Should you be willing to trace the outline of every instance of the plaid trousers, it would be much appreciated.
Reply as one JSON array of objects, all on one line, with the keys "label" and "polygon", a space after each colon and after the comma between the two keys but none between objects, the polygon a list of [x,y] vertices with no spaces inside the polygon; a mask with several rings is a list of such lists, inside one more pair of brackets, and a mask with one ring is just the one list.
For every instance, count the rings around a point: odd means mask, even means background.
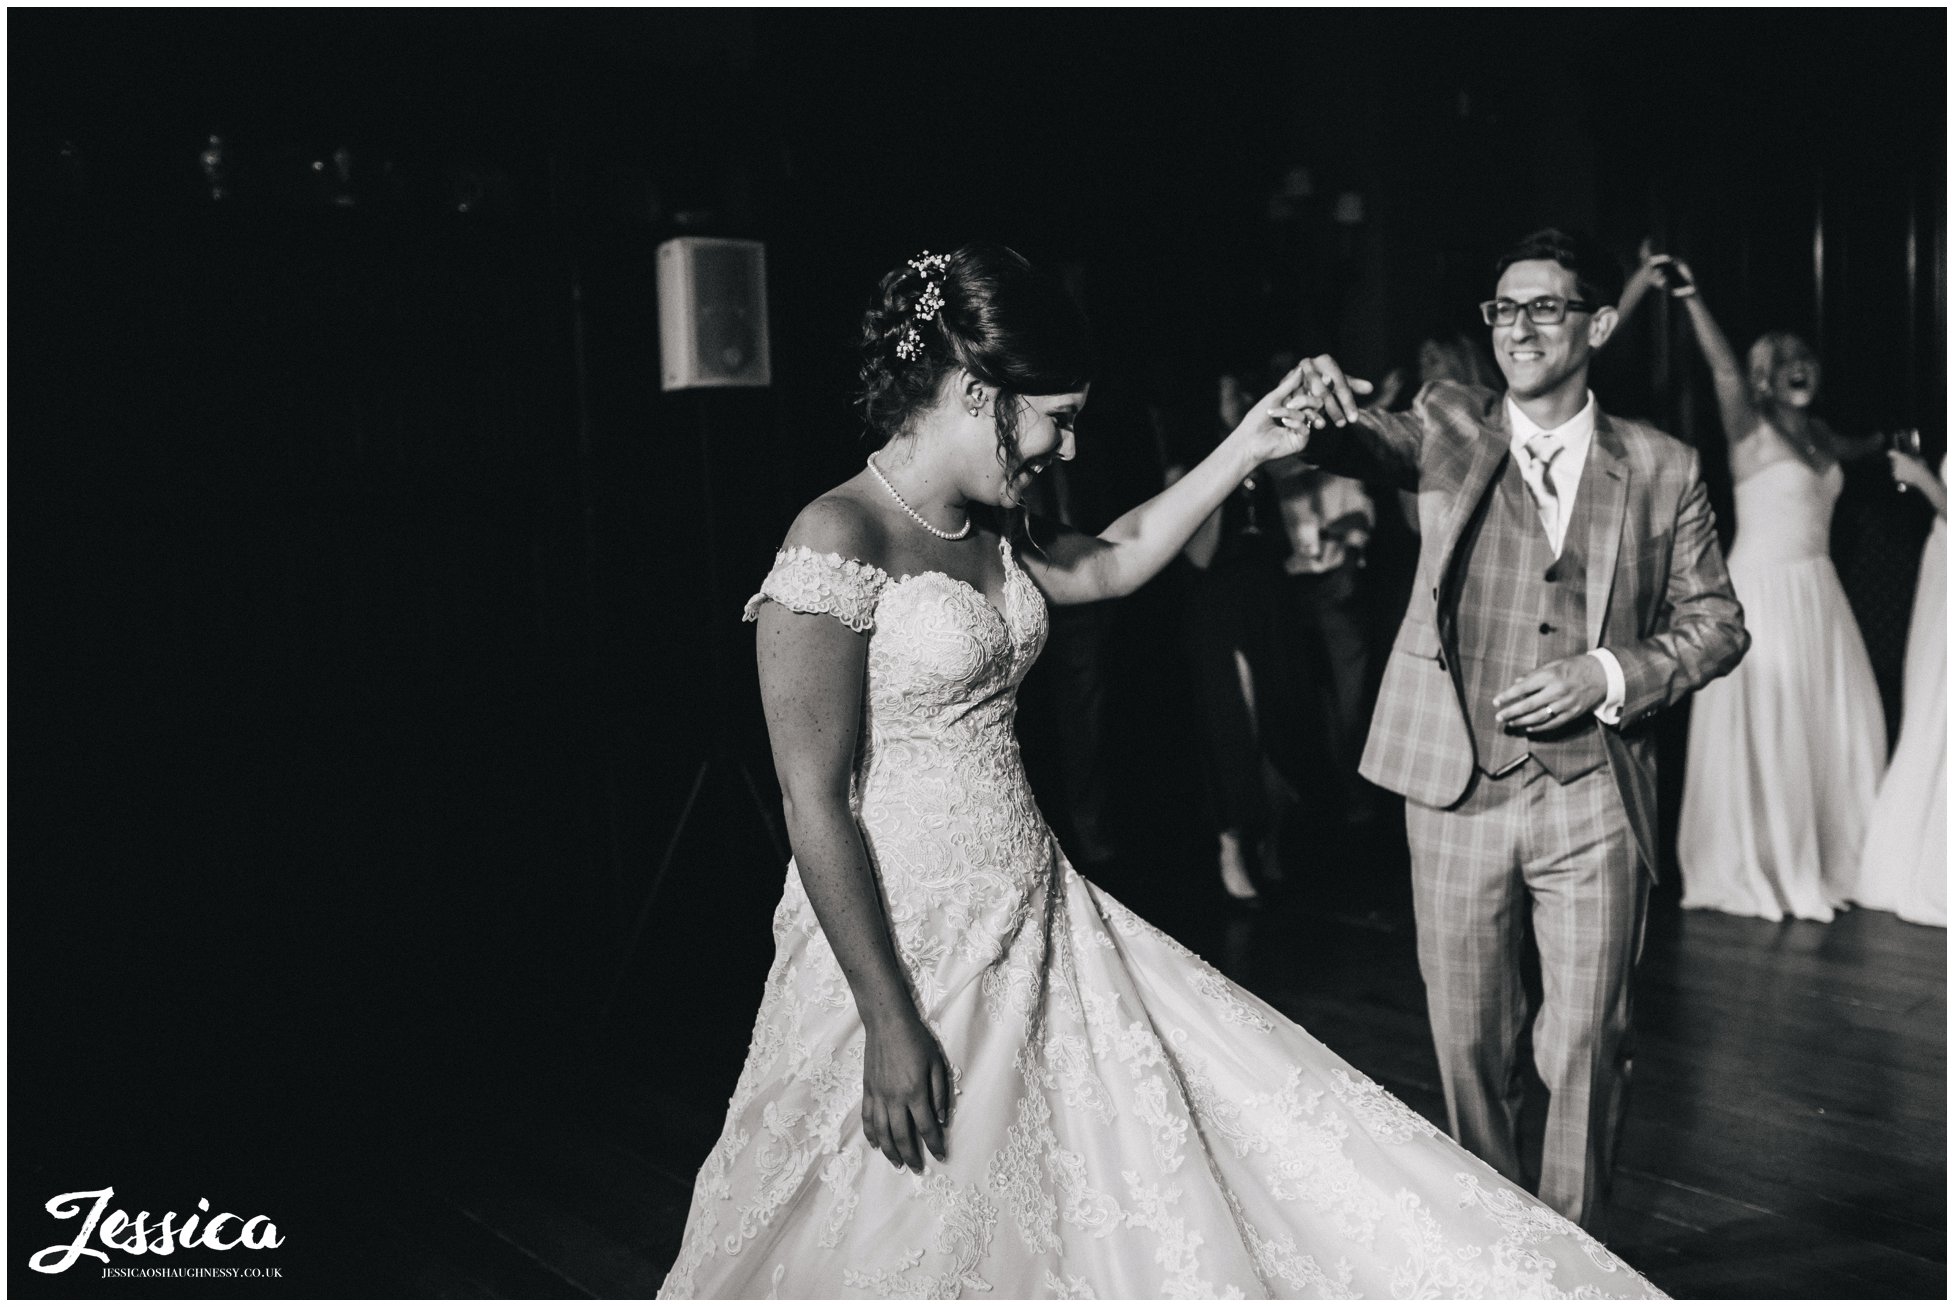
[{"label": "plaid trousers", "polygon": [[1533,1023],[1533,1059],[1550,1095],[1538,1194],[1544,1202],[1593,1233],[1602,1232],[1631,1069],[1631,977],[1642,948],[1649,878],[1641,872],[1628,812],[1608,766],[1562,785],[1532,759],[1500,779],[1476,772],[1463,800],[1447,810],[1407,802],[1419,956],[1453,1137],[1510,1179],[1524,1185],[1517,1134],[1520,1106],[1519,1039],[1527,1007],[1521,974],[1522,950],[1530,924],[1540,958],[1543,1000]]}]

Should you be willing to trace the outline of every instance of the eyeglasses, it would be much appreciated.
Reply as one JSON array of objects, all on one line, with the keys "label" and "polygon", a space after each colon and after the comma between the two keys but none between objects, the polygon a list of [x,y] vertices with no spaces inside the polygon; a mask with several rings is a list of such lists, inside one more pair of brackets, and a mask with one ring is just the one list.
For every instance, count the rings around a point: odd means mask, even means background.
[{"label": "eyeglasses", "polygon": [[1484,302],[1479,306],[1486,325],[1509,326],[1515,322],[1520,312],[1524,311],[1529,320],[1536,325],[1554,325],[1564,321],[1569,310],[1590,312],[1601,306],[1589,302],[1550,296],[1539,296],[1523,304],[1506,298],[1500,298]]}]

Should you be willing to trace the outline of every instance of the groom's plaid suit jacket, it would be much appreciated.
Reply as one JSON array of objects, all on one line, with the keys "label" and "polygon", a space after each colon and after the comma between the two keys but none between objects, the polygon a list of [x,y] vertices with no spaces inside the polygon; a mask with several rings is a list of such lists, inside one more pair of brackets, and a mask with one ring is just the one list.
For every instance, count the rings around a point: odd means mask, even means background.
[{"label": "groom's plaid suit jacket", "polygon": [[[1636,834],[1642,863],[1652,876],[1657,870],[1654,742],[1645,725],[1653,714],[1734,667],[1750,644],[1722,557],[1695,450],[1649,426],[1599,414],[1581,485],[1587,504],[1586,601],[1588,647],[1606,647],[1620,661],[1627,689],[1620,726],[1603,728],[1607,758]],[[1503,392],[1436,381],[1423,388],[1407,413],[1370,412],[1349,426],[1316,432],[1304,457],[1338,471],[1355,471],[1358,445],[1417,496],[1422,543],[1415,587],[1386,669],[1361,767],[1371,781],[1428,807],[1447,808],[1463,796],[1477,762],[1461,694],[1455,613],[1445,611],[1462,536],[1502,466],[1511,438]],[[1538,606],[1521,588],[1542,583],[1520,572],[1513,540],[1482,531],[1472,554],[1472,567],[1511,570],[1516,605]]]}]

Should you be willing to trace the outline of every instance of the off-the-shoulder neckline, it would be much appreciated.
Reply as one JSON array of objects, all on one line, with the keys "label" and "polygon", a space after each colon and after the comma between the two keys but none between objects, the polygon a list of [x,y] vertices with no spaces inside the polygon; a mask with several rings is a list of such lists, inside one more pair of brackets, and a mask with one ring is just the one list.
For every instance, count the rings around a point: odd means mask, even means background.
[{"label": "off-the-shoulder neckline", "polygon": [[[880,577],[885,586],[892,588],[925,578],[939,578],[967,591],[995,614],[1008,631],[1009,623],[1002,604],[994,601],[980,588],[961,578],[939,569],[926,569],[896,577],[878,565],[864,560],[847,557],[835,552],[822,552],[805,545],[783,545],[776,553],[776,564],[783,560],[806,557],[842,567],[850,567]],[[1008,589],[1014,571],[1023,572],[1017,563],[1008,536],[999,535],[1000,554],[1006,565],[1005,585]]]}]

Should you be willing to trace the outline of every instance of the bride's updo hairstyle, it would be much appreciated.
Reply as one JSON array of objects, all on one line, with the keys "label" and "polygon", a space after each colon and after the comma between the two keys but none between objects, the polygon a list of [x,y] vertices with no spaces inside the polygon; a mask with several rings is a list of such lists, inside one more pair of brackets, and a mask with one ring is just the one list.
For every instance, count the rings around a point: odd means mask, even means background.
[{"label": "bride's updo hairstyle", "polygon": [[1060,281],[1036,268],[1015,251],[997,243],[974,242],[943,256],[922,255],[885,275],[863,320],[860,404],[872,436],[883,441],[905,433],[914,417],[937,402],[946,379],[959,367],[998,391],[994,409],[999,459],[1015,488],[1025,473],[1017,442],[1018,397],[1068,393],[1083,388],[1093,376],[1093,353],[1084,313]]}]

